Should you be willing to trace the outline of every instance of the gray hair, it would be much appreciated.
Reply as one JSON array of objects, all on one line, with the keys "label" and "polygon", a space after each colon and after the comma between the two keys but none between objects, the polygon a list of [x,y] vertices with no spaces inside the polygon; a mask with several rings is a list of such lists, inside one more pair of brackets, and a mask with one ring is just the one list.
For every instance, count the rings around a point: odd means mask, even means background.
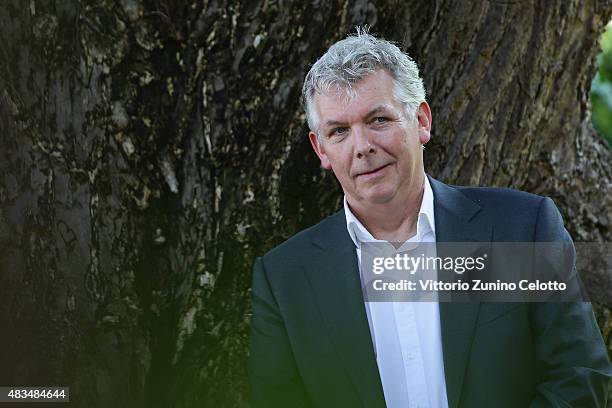
[{"label": "gray hair", "polygon": [[425,99],[425,89],[416,63],[393,43],[382,39],[378,39],[368,33],[366,29],[357,27],[357,32],[332,45],[325,54],[314,63],[306,76],[302,90],[302,102],[310,130],[318,135],[319,118],[313,104],[315,93],[324,94],[333,86],[338,90],[345,90],[349,98],[354,96],[352,85],[381,68],[386,69],[393,78],[394,86],[393,92],[396,99],[404,104],[407,117],[414,118],[418,107]]}]

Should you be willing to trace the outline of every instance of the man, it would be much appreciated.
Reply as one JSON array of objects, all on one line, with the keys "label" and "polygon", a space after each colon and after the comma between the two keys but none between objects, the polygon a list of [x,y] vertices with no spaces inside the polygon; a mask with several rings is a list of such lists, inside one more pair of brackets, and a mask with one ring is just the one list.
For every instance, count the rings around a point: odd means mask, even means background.
[{"label": "man", "polygon": [[300,233],[256,260],[253,274],[253,311],[249,367],[253,407],[551,407],[604,407],[611,370],[606,351],[589,303],[541,303],[363,302],[360,248],[367,242],[491,242],[560,241],[569,240],[559,213],[550,199],[506,189],[464,188],[447,186],[425,175],[423,164],[423,146],[429,141],[432,118],[416,63],[394,45],[361,31],[333,45],[312,67],[304,83],[303,96],[312,146],[325,169],[333,171],[345,194],[344,209]]}]

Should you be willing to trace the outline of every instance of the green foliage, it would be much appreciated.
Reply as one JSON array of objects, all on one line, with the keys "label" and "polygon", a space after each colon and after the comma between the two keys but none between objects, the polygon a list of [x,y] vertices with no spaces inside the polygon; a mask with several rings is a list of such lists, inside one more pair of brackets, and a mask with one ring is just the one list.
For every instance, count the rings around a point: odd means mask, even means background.
[{"label": "green foliage", "polygon": [[612,147],[612,22],[610,22],[601,38],[601,44],[602,50],[597,59],[599,68],[597,73],[592,82],[591,94],[593,123],[598,132],[608,140],[608,144]]}]

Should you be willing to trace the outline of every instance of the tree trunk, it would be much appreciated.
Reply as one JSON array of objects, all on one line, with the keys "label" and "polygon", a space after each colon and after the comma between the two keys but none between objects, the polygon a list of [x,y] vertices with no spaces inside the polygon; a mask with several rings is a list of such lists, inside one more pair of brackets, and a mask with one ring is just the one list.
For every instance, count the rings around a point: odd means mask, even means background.
[{"label": "tree trunk", "polygon": [[[332,176],[323,172],[310,148],[298,96],[307,68],[333,42],[345,36],[356,25],[371,24],[371,32],[400,43],[421,66],[434,116],[433,140],[425,152],[428,173],[455,184],[508,186],[553,197],[575,241],[612,241],[612,187],[611,153],[591,128],[588,98],[599,36],[612,11],[610,1],[510,1],[294,1],[282,6],[273,1],[67,1],[12,0],[0,8],[0,325],[0,385],[70,385],[72,405],[92,407],[139,407],[244,406],[252,260],[299,230],[314,223],[340,206],[342,196]],[[610,345],[610,291],[597,284],[599,276],[584,276],[598,311],[605,338]]]}]

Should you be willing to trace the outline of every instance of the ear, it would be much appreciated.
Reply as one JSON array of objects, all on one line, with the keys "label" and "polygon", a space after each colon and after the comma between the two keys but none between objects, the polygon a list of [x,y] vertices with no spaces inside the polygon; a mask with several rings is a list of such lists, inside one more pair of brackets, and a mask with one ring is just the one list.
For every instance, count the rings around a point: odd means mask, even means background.
[{"label": "ear", "polygon": [[430,140],[431,136],[431,129],[432,117],[430,108],[427,102],[423,101],[419,106],[417,110],[418,129],[419,139],[420,143],[424,145]]},{"label": "ear", "polygon": [[331,170],[331,164],[325,152],[323,145],[319,140],[314,132],[310,131],[309,134],[309,139],[312,147],[315,152],[319,158],[321,163],[322,167],[327,170]]}]

